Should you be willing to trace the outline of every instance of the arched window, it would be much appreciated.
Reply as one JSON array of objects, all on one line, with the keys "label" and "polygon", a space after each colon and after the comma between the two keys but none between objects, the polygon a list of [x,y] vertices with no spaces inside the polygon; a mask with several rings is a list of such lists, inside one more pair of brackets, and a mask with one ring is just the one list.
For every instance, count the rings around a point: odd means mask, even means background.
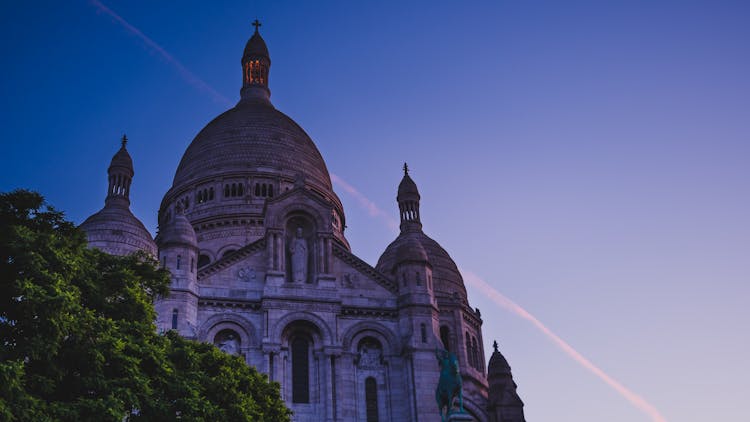
[{"label": "arched window", "polygon": [[379,422],[378,413],[378,408],[377,385],[375,378],[369,376],[365,381],[365,390],[366,412],[366,422]]},{"label": "arched window", "polygon": [[204,267],[210,263],[210,257],[204,254],[200,254],[198,258],[198,268]]},{"label": "arched window", "polygon": [[273,197],[273,185],[269,185],[268,190],[268,195],[269,197]]},{"label": "arched window", "polygon": [[298,337],[293,340],[291,345],[292,359],[292,403],[309,403],[309,344],[308,340],[302,337]]},{"label": "arched window", "polygon": [[260,184],[256,183],[255,186],[255,196],[258,197],[260,196]]},{"label": "arched window", "polygon": [[243,196],[243,192],[244,188],[242,187],[245,186],[241,183],[239,184],[238,185],[238,196]]},{"label": "arched window", "polygon": [[174,308],[172,314],[172,321],[171,325],[172,329],[176,330],[178,326],[178,309]]},{"label": "arched window", "polygon": [[450,340],[450,332],[448,327],[444,325],[440,327],[440,337],[444,347],[446,351],[451,351]]},{"label": "arched window", "polygon": [[234,197],[237,195],[237,187],[236,183],[233,183],[231,186],[231,196]]},{"label": "arched window", "polygon": [[229,197],[230,195],[230,188],[228,184],[226,184],[224,188],[224,197]]},{"label": "arched window", "polygon": [[195,260],[192,256],[191,259],[191,264],[190,269],[191,267],[191,272],[194,272],[195,270]]},{"label": "arched window", "polygon": [[176,269],[178,269],[179,271],[181,264],[181,255],[177,255],[176,265]]},{"label": "arched window", "polygon": [[262,184],[261,191],[261,195],[264,197],[268,196],[267,195],[267,186],[266,184]]},{"label": "arched window", "polygon": [[214,198],[214,188],[212,187],[209,188],[208,198],[209,200],[213,200]]},{"label": "arched window", "polygon": [[422,343],[426,343],[427,341],[426,325],[423,322],[420,326],[421,335],[421,339]]},{"label": "arched window", "polygon": [[466,350],[468,363],[470,367],[476,368],[476,364],[474,358],[474,353],[473,348],[471,342],[471,338],[468,332],[466,332],[465,342],[466,344]]},{"label": "arched window", "polygon": [[480,371],[484,370],[483,369],[483,366],[481,362],[480,363],[478,344],[476,337],[472,337],[472,349],[473,359],[475,364],[475,368]]}]

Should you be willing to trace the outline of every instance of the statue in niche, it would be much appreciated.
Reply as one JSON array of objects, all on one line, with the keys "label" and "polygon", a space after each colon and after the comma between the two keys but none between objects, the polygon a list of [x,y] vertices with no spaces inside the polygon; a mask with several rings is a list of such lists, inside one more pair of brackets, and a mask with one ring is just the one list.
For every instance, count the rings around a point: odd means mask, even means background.
[{"label": "statue in niche", "polygon": [[235,334],[231,332],[226,333],[222,333],[223,335],[217,337],[215,344],[221,351],[231,355],[238,355],[240,347],[239,340]]},{"label": "statue in niche", "polygon": [[307,282],[308,252],[308,246],[306,240],[302,235],[302,228],[298,227],[296,230],[296,234],[290,243],[289,250],[291,257],[291,266],[292,282]]}]

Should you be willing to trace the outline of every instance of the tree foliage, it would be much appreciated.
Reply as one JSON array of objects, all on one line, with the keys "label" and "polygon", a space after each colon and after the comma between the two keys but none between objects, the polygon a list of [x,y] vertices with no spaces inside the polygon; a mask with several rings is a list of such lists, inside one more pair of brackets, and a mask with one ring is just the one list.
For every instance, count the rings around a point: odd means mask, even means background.
[{"label": "tree foliage", "polygon": [[84,235],[58,211],[47,205],[39,194],[25,191],[0,194],[0,420],[70,421],[177,420],[289,421],[289,413],[279,395],[279,387],[239,358],[225,354],[212,345],[189,341],[172,332],[162,335],[155,333],[153,300],[156,296],[168,294],[169,274],[145,254],[118,258],[88,247]]}]

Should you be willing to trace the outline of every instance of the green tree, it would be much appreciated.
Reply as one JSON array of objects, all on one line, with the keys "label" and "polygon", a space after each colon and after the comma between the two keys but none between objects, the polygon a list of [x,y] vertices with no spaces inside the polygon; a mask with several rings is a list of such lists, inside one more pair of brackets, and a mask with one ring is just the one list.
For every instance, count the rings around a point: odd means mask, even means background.
[{"label": "green tree", "polygon": [[39,194],[20,190],[0,195],[0,420],[70,421],[177,420],[288,421],[290,413],[280,398],[278,386],[237,357],[224,354],[211,345],[186,340],[171,332],[161,336],[155,332],[153,300],[156,296],[168,294],[169,274],[146,255],[115,257],[87,247],[84,235],[58,211],[47,205]]}]

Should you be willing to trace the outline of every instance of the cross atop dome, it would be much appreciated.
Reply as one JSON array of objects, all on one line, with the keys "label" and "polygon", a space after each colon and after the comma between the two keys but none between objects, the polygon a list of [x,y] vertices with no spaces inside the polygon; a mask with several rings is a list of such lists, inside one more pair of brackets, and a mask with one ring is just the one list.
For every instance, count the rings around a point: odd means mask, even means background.
[{"label": "cross atop dome", "polygon": [[252,22],[252,26],[256,27],[255,28],[255,32],[258,33],[259,31],[259,27],[263,25],[261,23],[257,18]]},{"label": "cross atop dome", "polygon": [[403,167],[404,174],[405,176],[408,175],[408,165],[405,161]]},{"label": "cross atop dome", "polygon": [[121,145],[123,148],[126,147],[126,146],[128,139],[126,135],[127,134],[123,134],[122,138],[121,139]]}]

